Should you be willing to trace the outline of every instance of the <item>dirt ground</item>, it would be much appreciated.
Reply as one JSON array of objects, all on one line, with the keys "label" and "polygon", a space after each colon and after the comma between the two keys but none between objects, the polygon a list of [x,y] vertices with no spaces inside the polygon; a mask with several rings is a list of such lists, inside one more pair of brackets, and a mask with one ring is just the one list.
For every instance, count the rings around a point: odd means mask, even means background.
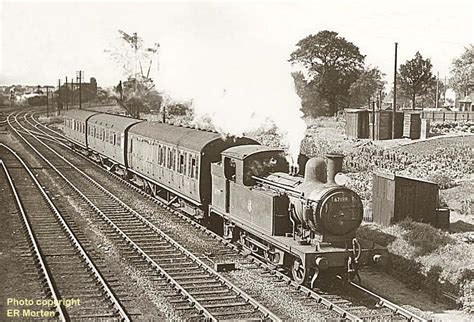
[{"label": "dirt ground", "polygon": [[474,315],[458,310],[451,309],[452,306],[443,302],[434,303],[429,294],[423,291],[410,289],[395,278],[379,272],[374,269],[367,268],[362,270],[360,274],[362,279],[362,285],[372,290],[393,302],[403,306],[417,313],[421,313],[423,317],[437,321],[473,321]]}]

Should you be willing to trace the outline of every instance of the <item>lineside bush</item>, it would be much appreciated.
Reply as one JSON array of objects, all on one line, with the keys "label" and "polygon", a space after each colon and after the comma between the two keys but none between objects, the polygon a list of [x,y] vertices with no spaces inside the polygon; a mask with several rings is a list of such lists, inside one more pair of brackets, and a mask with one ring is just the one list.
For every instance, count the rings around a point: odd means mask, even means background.
[{"label": "lineside bush", "polygon": [[414,255],[417,257],[426,255],[433,252],[439,248],[455,242],[448,234],[430,225],[421,223],[415,222],[410,219],[408,219],[399,223],[400,227],[401,227],[407,231],[403,238],[411,245],[415,247],[415,251]]}]

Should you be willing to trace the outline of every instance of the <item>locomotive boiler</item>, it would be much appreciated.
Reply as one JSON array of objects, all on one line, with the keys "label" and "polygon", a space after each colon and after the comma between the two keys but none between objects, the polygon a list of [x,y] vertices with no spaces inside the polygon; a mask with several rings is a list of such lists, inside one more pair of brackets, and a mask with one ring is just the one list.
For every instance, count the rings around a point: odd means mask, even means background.
[{"label": "locomotive boiler", "polygon": [[353,191],[342,185],[336,183],[336,175],[342,171],[343,155],[327,154],[327,161],[317,158],[313,158],[307,161],[303,170],[300,174],[289,173],[289,165],[285,158],[283,151],[259,145],[244,145],[230,148],[222,152],[222,162],[212,164],[212,176],[213,192],[209,215],[223,218],[223,233],[225,237],[239,242],[256,254],[278,266],[291,270],[294,280],[301,284],[309,282],[313,285],[321,274],[341,274],[351,279],[357,275],[358,266],[377,263],[385,249],[356,239],[356,232],[362,221],[363,207],[359,196]]}]

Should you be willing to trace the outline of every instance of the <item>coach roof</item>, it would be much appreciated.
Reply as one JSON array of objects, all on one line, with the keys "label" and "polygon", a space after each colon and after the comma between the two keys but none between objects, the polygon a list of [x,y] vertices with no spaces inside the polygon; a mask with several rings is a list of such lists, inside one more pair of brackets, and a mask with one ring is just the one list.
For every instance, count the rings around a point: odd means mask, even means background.
[{"label": "coach roof", "polygon": [[72,109],[70,110],[64,111],[64,116],[72,118],[79,121],[85,121],[90,117],[96,114],[100,114],[98,113],[100,112],[87,110],[79,109]]},{"label": "coach roof", "polygon": [[129,126],[142,121],[142,120],[127,117],[118,115],[108,114],[98,114],[91,117],[88,122],[89,125],[95,125],[100,126],[111,129],[121,132],[125,131]]},{"label": "coach roof", "polygon": [[221,139],[223,136],[219,133],[201,130],[158,122],[142,122],[144,123],[137,124],[130,128],[129,133],[138,135],[185,148],[195,151],[202,151],[206,145],[214,141]]}]

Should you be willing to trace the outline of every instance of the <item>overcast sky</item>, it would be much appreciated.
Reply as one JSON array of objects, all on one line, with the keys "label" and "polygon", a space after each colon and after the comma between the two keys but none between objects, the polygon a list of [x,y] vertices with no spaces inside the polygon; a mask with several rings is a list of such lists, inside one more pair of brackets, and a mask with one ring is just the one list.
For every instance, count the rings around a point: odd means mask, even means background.
[{"label": "overcast sky", "polygon": [[249,68],[260,70],[264,76],[254,81],[256,86],[267,78],[273,77],[275,66],[283,66],[299,40],[308,35],[326,29],[335,31],[358,46],[366,58],[366,62],[379,67],[391,82],[393,71],[394,41],[399,43],[399,64],[413,57],[417,50],[425,57],[431,57],[435,72],[439,71],[441,78],[448,75],[451,59],[462,52],[465,45],[474,42],[473,0],[438,1],[434,0],[362,1],[298,1],[286,2],[264,1],[227,1],[111,2],[6,2],[0,0],[0,84],[22,83],[27,84],[57,84],[58,77],[73,76],[76,70],[84,70],[86,79],[94,75],[101,86],[115,84],[124,77],[122,71],[104,51],[119,42],[117,30],[121,29],[129,33],[137,32],[150,45],[158,41],[162,49],[162,60],[160,68],[171,69],[182,77],[189,76],[195,82],[202,78],[214,77],[218,80],[225,72],[225,77],[245,77]]}]

